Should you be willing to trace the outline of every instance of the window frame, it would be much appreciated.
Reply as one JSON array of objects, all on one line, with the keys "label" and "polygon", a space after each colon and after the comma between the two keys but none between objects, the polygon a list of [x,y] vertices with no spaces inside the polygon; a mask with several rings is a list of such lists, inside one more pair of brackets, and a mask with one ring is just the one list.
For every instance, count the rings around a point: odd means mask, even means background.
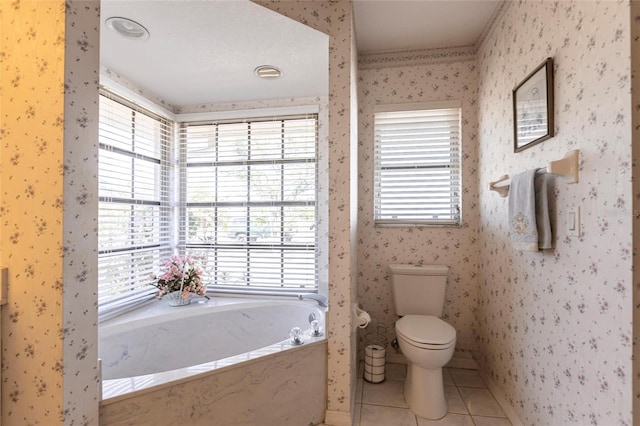
[{"label": "window frame", "polygon": [[[319,245],[317,225],[318,211],[318,123],[319,117],[317,113],[302,113],[240,119],[200,120],[187,120],[178,122],[179,132],[178,140],[179,150],[179,194],[180,198],[178,220],[179,252],[191,252],[204,249],[216,253],[218,249],[229,248],[229,244],[220,243],[217,231],[213,242],[187,243],[188,221],[187,209],[191,207],[210,208],[216,211],[214,222],[217,227],[220,222],[217,210],[219,204],[225,207],[264,207],[265,202],[240,201],[235,203],[213,201],[207,202],[187,202],[188,193],[187,182],[187,170],[195,165],[201,167],[212,167],[223,163],[216,154],[215,161],[195,162],[187,162],[186,128],[190,126],[213,126],[244,123],[249,124],[248,143],[250,147],[251,133],[251,124],[255,123],[279,121],[283,123],[282,137],[282,158],[277,160],[259,160],[258,163],[287,164],[313,163],[314,187],[314,201],[290,202],[282,200],[278,202],[266,202],[273,207],[313,207],[314,217],[313,244],[287,244],[283,238],[278,246],[270,245],[271,251],[280,251],[283,256],[286,251],[311,251],[313,258],[313,286],[308,285],[297,288],[288,287],[277,289],[271,286],[252,285],[248,277],[246,286],[232,285],[224,285],[216,282],[215,277],[207,284],[209,293],[232,293],[254,295],[290,296],[305,293],[318,293],[319,285]],[[311,118],[315,121],[313,159],[293,160],[284,157],[284,122]],[[246,252],[266,250],[267,246],[252,243],[251,238],[247,238],[243,245],[238,247],[248,250]],[[250,193],[251,179],[247,179],[247,192]],[[247,223],[248,237],[250,237],[252,224]],[[237,162],[250,165],[252,159]],[[218,255],[215,253],[214,257],[217,271]],[[281,222],[281,232],[284,236],[284,222]],[[280,263],[281,275],[284,267],[282,259]],[[217,145],[218,130],[214,132]],[[247,272],[251,269],[247,260]]]},{"label": "window frame", "polygon": [[[451,100],[447,101],[398,104],[378,105],[374,107],[373,119],[374,123],[373,130],[374,134],[373,177],[374,186],[372,210],[374,227],[459,227],[463,226],[462,197],[462,139],[463,135],[462,128],[462,103],[458,100]],[[394,165],[394,169],[406,172],[422,169],[434,169],[453,168],[455,173],[451,175],[449,187],[449,220],[430,220],[426,218],[395,219],[391,218],[382,218],[379,213],[384,206],[384,202],[381,198],[381,183],[384,166],[380,157],[381,145],[385,142],[380,140],[378,118],[379,114],[444,110],[457,109],[457,124],[453,133],[458,135],[451,142],[449,151],[450,155],[448,162],[420,167],[414,165],[403,167]],[[424,182],[430,180],[425,177]]]},{"label": "window frame", "polygon": [[[205,121],[225,122],[262,121],[272,121],[276,119],[291,119],[312,117],[315,121],[313,171],[315,186],[313,200],[313,241],[309,257],[313,258],[313,270],[305,276],[313,276],[313,287],[307,283],[306,287],[276,291],[255,290],[246,288],[226,289],[212,285],[208,286],[208,293],[237,293],[251,295],[264,295],[287,296],[311,293],[318,293],[320,285],[319,255],[320,249],[317,221],[318,221],[319,197],[318,193],[320,156],[319,149],[319,125],[320,115],[314,106],[263,109],[263,115],[258,115],[255,111],[226,113],[224,119],[210,117],[217,114],[186,114],[173,116],[151,110],[136,97],[130,98],[122,95],[110,88],[100,87],[100,96],[120,104],[137,114],[142,114],[161,121],[170,131],[163,127],[161,131],[171,135],[159,143],[166,144],[161,150],[162,175],[161,180],[163,187],[159,191],[167,196],[162,203],[161,213],[163,224],[168,230],[168,237],[161,243],[161,254],[156,254],[149,271],[156,274],[160,266],[160,262],[174,254],[187,254],[189,248],[181,238],[180,225],[185,216],[185,202],[186,192],[183,187],[181,155],[181,143],[178,130],[183,123],[191,123]],[[137,284],[131,288],[141,290],[126,300],[116,301],[112,298],[103,299],[99,296],[103,291],[99,288],[98,307],[99,321],[104,321],[122,313],[136,308],[153,299],[157,290],[151,284],[151,279],[145,281],[138,272]],[[110,255],[114,250],[105,249],[98,246],[99,274],[109,274],[100,263],[101,257]],[[110,197],[99,194],[98,207],[99,212],[104,202],[110,201]],[[130,132],[130,128],[124,126],[117,130],[126,135]],[[134,153],[135,149],[131,148],[130,158],[140,158],[145,157]],[[99,145],[99,157],[105,147],[100,136]],[[132,279],[133,275],[127,271],[125,279]],[[251,118],[232,118],[243,115]],[[132,205],[149,203],[143,201]],[[135,258],[131,264],[135,265]]]},{"label": "window frame", "polygon": [[[134,244],[117,248],[105,248],[98,245],[98,293],[114,290],[114,282],[101,284],[101,276],[106,273],[100,260],[108,261],[109,256],[126,253],[130,254],[129,274],[129,282],[122,284],[129,287],[130,295],[112,296],[105,298],[98,297],[98,314],[101,321],[153,299],[157,289],[151,286],[151,278],[146,281],[140,281],[139,261],[141,257],[150,256],[154,258],[144,275],[148,276],[156,271],[160,260],[168,257],[173,253],[172,238],[172,196],[171,192],[172,172],[172,154],[175,124],[173,120],[159,115],[105,88],[101,88],[99,94],[100,98],[117,103],[130,111],[131,117],[127,128],[122,127],[119,131],[131,133],[131,151],[103,142],[102,129],[99,130],[99,145],[98,162],[100,166],[101,152],[108,152],[128,158],[132,161],[130,185],[133,191],[140,176],[147,177],[144,171],[136,175],[135,161],[158,165],[159,175],[153,186],[158,195],[156,200],[138,198],[132,193],[130,198],[104,195],[99,193],[98,202],[99,217],[103,206],[125,205],[130,207],[132,213],[129,220],[129,230],[128,239],[135,241],[136,221],[140,218],[134,214],[135,206],[158,206],[157,226],[153,228],[152,233],[158,232],[158,243]],[[136,119],[140,114],[159,123],[159,137],[153,141],[160,144],[158,158],[135,151],[135,139],[140,136],[136,131]],[[99,121],[107,120],[101,108],[99,116]],[[102,228],[99,218],[98,225],[99,236]],[[99,192],[101,183],[99,178]]]}]

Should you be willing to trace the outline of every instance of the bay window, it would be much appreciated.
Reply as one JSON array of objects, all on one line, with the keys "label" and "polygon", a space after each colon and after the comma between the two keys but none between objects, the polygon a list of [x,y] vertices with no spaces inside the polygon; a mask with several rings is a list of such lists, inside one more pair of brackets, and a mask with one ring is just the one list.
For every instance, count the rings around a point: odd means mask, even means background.
[{"label": "bay window", "polygon": [[180,133],[181,206],[179,238],[182,250],[197,255],[204,269],[206,282],[215,290],[224,291],[296,293],[317,291],[317,247],[316,214],[317,162],[316,160],[317,119],[315,115],[261,120],[182,123]]},{"label": "bay window", "polygon": [[99,102],[99,242],[98,252],[99,264],[99,313],[118,311],[152,297],[155,292],[149,277],[157,268],[159,261],[171,254],[170,199],[169,187],[170,177],[170,145],[174,125],[169,121],[109,93],[103,92]]}]

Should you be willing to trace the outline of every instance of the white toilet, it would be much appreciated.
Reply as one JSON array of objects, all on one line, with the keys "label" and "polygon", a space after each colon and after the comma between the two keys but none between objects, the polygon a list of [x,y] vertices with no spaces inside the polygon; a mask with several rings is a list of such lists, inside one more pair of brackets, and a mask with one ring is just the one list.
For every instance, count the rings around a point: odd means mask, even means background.
[{"label": "white toilet", "polygon": [[396,323],[395,330],[400,349],[407,359],[408,363],[407,377],[404,388],[405,398],[412,411],[422,417],[429,419],[440,419],[447,414],[447,405],[444,393],[442,367],[448,363],[453,354],[456,341],[456,331],[451,325],[440,319],[443,312],[446,285],[449,267],[439,265],[396,265],[390,265],[392,290],[397,315],[403,316]]}]

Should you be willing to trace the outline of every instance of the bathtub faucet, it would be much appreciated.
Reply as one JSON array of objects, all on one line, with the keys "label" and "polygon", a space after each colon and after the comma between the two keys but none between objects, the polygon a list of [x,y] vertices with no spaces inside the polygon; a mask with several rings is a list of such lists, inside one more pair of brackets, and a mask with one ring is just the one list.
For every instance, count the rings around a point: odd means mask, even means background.
[{"label": "bathtub faucet", "polygon": [[328,307],[327,298],[328,297],[318,294],[314,293],[310,293],[308,294],[298,294],[298,296],[297,296],[299,300],[307,299],[311,299],[316,301],[320,306],[326,308]]}]

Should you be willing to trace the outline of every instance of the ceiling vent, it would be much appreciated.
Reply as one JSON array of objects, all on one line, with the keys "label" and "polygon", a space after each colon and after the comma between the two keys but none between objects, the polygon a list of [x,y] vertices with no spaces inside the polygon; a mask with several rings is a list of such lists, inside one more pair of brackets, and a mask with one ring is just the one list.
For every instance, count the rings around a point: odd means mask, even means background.
[{"label": "ceiling vent", "polygon": [[254,72],[257,76],[261,78],[270,80],[271,79],[275,79],[280,78],[282,74],[281,70],[276,67],[269,65],[263,65],[256,68]]}]

